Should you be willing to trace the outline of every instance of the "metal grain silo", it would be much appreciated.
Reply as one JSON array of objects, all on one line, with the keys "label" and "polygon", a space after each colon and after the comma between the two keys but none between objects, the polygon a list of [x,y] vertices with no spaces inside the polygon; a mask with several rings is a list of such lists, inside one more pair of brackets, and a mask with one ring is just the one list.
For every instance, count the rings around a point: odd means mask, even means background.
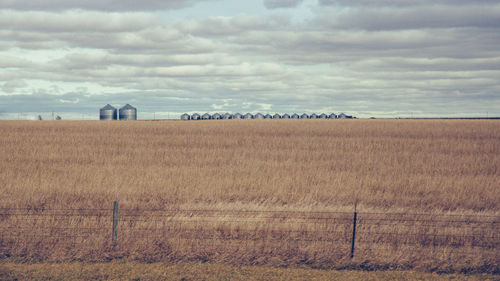
[{"label": "metal grain silo", "polygon": [[252,119],[255,117],[250,113],[248,113],[244,115],[241,117],[244,119]]},{"label": "metal grain silo", "polygon": [[280,119],[281,117],[281,115],[277,113],[274,115],[273,114],[273,119]]},{"label": "metal grain silo", "polygon": [[185,113],[181,115],[180,118],[182,120],[190,120],[191,118],[189,114]]},{"label": "metal grain silo", "polygon": [[201,120],[210,120],[212,116],[210,114],[206,113],[201,116]]},{"label": "metal grain silo", "polygon": [[263,116],[265,117],[263,118],[268,119],[272,119],[272,115],[268,114],[267,114]]},{"label": "metal grain silo", "polygon": [[126,104],[126,105],[119,109],[119,119],[122,120],[137,120],[137,109],[130,105],[131,104]]},{"label": "metal grain silo", "polygon": [[290,119],[290,115],[286,113],[282,115],[281,118],[284,119]]},{"label": "metal grain silo", "polygon": [[232,117],[232,119],[242,119],[242,114],[239,113],[235,113]]},{"label": "metal grain silo", "polygon": [[300,118],[303,119],[309,119],[309,115],[305,113],[301,115]]},{"label": "metal grain silo", "polygon": [[337,118],[344,119],[349,119],[353,118],[353,117],[344,113],[342,113],[338,115]]},{"label": "metal grain silo", "polygon": [[296,113],[295,113],[291,115],[291,118],[294,119],[298,119],[301,117]]},{"label": "metal grain silo", "polygon": [[254,119],[264,119],[264,115],[261,113],[257,113],[256,115],[255,113]]},{"label": "metal grain silo", "polygon": [[100,109],[100,120],[117,120],[117,109],[109,104],[107,104],[107,105]]},{"label": "metal grain silo", "polygon": [[193,113],[195,114],[191,115],[191,120],[200,120],[201,116],[197,113]]}]

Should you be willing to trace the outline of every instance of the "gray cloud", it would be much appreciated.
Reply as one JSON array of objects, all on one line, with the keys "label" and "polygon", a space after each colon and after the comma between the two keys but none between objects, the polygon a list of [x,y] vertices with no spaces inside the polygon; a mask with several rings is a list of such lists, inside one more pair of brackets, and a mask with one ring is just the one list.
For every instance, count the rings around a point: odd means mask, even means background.
[{"label": "gray cloud", "polygon": [[144,11],[167,10],[185,8],[196,4],[196,3],[210,0],[170,0],[166,1],[160,0],[145,0],[141,1],[127,0],[87,0],[83,1],[75,0],[34,0],[28,1],[4,0],[0,2],[0,9],[27,10],[35,10],[56,11],[74,9],[109,11]]},{"label": "gray cloud", "polygon": [[287,25],[283,21],[277,18],[266,19],[261,17],[244,15],[238,15],[230,18],[220,17],[214,17],[200,20],[186,19],[174,23],[174,27],[180,31],[186,33],[198,36],[207,37],[213,37],[230,36],[232,35],[239,36],[247,32],[254,30],[271,30],[277,27],[277,25]]},{"label": "gray cloud", "polygon": [[6,82],[5,82],[2,87],[2,90],[7,93],[13,93],[13,92],[17,90],[15,89],[24,88],[28,86],[25,81],[21,80],[14,80]]},{"label": "gray cloud", "polygon": [[19,58],[12,56],[4,56],[0,55],[0,68],[8,69],[9,68],[27,67],[31,67],[33,64],[29,61],[25,59]]},{"label": "gray cloud", "polygon": [[[323,6],[350,6],[359,7],[374,6],[378,7],[397,6],[401,7],[404,6],[418,6],[441,5],[449,5],[453,6],[458,5],[470,5],[472,2],[469,0],[421,0],[417,1],[411,0],[318,0],[318,3]],[[499,2],[496,0],[477,0],[473,2],[477,5],[490,4],[496,4]]]},{"label": "gray cloud", "polygon": [[334,8],[322,10],[321,24],[326,25],[332,28],[343,29],[386,30],[394,30],[436,28],[471,27],[496,28],[500,27],[500,5],[485,6],[474,5],[466,6],[439,6],[399,7],[366,7],[355,9],[338,9]]},{"label": "gray cloud", "polygon": [[108,103],[117,105],[131,103],[144,113],[161,112],[248,111],[295,112],[345,111],[349,113],[392,117],[410,113],[449,115],[457,114],[474,115],[487,111],[500,113],[500,58],[499,5],[486,6],[487,0],[477,5],[458,0],[457,8],[447,0],[435,5],[414,5],[407,1],[367,1],[373,4],[361,6],[359,2],[335,1],[335,5],[322,1],[323,6],[314,11],[314,18],[297,24],[280,15],[259,16],[243,15],[183,19],[167,22],[157,15],[134,11],[109,13],[101,11],[75,10],[56,12],[48,7],[45,11],[0,10],[0,82],[0,105],[0,109],[10,114],[17,112],[73,112],[94,114],[98,108]]},{"label": "gray cloud", "polygon": [[30,11],[26,12],[20,11],[0,10],[0,25],[2,30],[19,31],[31,31],[47,33],[49,34],[40,34],[40,36],[47,35],[54,32],[123,32],[125,31],[132,32],[140,30],[160,24],[158,17],[145,13],[111,13],[87,11],[66,11],[58,13],[39,11]]},{"label": "gray cloud", "polygon": [[296,7],[297,6],[303,2],[303,0],[264,0],[264,3],[265,7],[269,9],[286,8]]}]

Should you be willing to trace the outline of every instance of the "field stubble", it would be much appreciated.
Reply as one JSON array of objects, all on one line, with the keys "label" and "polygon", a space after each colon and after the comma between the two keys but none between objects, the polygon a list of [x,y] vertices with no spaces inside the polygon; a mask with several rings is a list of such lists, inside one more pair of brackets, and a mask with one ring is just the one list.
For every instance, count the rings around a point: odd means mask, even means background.
[{"label": "field stubble", "polygon": [[[1,191],[0,206],[6,210],[0,218],[3,228],[0,255],[25,260],[104,260],[123,258],[146,261],[206,261],[239,264],[263,264],[284,266],[300,264],[324,268],[419,268],[447,271],[477,271],[498,272],[499,251],[498,220],[500,213],[500,129],[498,121],[417,120],[228,120],[199,122],[166,121],[162,122],[0,122],[0,171]],[[354,260],[349,259],[350,225],[329,223],[336,219],[348,221],[355,202],[361,218],[372,224],[360,225],[359,244]],[[113,246],[110,241],[109,209],[115,200],[120,202],[123,213],[119,243]],[[388,224],[384,216],[370,213],[425,213]],[[481,223],[464,219],[480,215]],[[318,214],[328,214],[317,224]],[[210,210],[215,213],[207,219],[206,210]],[[25,210],[29,215],[14,215]]]}]

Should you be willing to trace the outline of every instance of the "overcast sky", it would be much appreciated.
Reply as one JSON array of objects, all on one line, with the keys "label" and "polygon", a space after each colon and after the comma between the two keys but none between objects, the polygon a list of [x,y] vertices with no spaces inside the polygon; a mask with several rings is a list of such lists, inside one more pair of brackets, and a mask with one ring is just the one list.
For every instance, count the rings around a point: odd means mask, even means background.
[{"label": "overcast sky", "polygon": [[39,114],[48,118],[52,111],[66,119],[98,119],[98,109],[109,103],[117,107],[129,103],[138,108],[139,118],[176,118],[182,112],[229,112],[300,113],[343,112],[360,117],[500,116],[500,0],[265,0],[249,1],[215,0],[34,0],[27,1],[0,0],[0,119],[29,119]]}]

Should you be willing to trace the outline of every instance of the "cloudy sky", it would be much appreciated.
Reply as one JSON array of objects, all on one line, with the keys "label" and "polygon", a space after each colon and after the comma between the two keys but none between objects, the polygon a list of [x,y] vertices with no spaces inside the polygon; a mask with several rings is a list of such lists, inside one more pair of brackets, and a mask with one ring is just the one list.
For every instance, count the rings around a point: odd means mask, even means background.
[{"label": "cloudy sky", "polygon": [[139,118],[177,118],[182,112],[309,112],[344,112],[362,117],[500,116],[500,0],[267,0],[245,1],[221,0],[32,0],[28,1],[0,0],[0,119],[29,119],[39,114],[49,119],[52,111],[66,119],[97,119],[99,108],[109,103],[117,107],[129,103],[138,108]]}]

